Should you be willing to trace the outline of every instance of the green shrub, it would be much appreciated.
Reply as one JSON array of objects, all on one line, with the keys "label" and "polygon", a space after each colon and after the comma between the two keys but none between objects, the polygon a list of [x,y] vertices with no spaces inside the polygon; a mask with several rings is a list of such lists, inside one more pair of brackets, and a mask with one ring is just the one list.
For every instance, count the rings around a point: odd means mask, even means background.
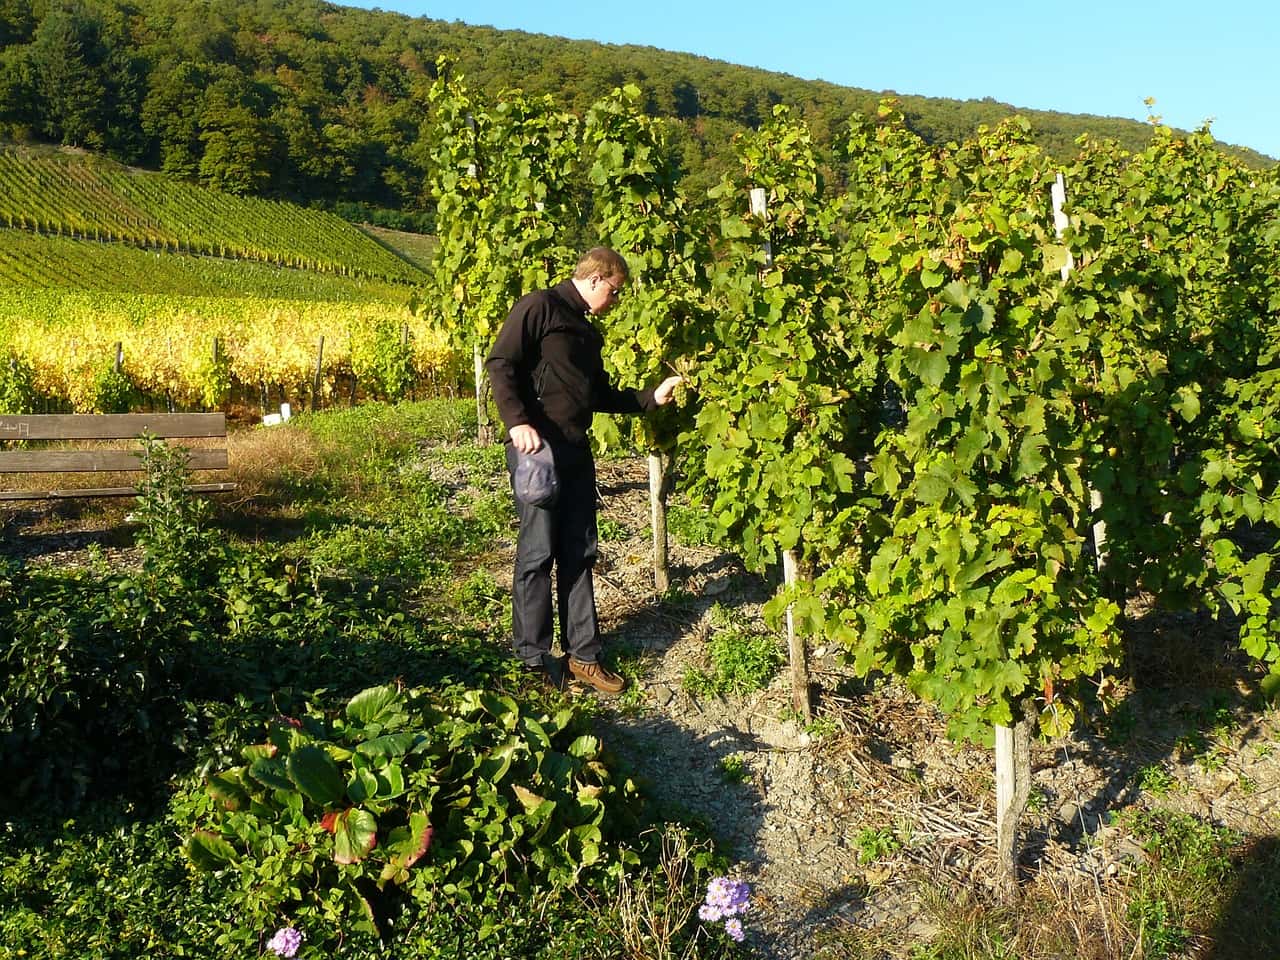
[{"label": "green shrub", "polygon": [[858,862],[862,864],[870,864],[885,858],[900,850],[903,844],[893,831],[886,828],[868,828],[859,829],[853,839],[853,845],[858,855]]},{"label": "green shrub", "polygon": [[1207,928],[1233,894],[1236,883],[1232,854],[1242,838],[1231,831],[1201,821],[1190,815],[1176,812],[1135,810],[1123,817],[1151,858],[1139,866],[1128,906],[1128,918],[1137,929],[1146,950],[1144,955],[1154,959],[1175,955],[1187,944],[1193,932]]},{"label": "green shrub", "polygon": [[393,321],[385,319],[376,324],[367,340],[354,338],[352,344],[352,370],[358,380],[380,397],[393,401],[404,397],[417,378],[412,345],[404,328]]},{"label": "green shrub", "polygon": [[175,825],[165,820],[138,820],[136,810],[100,802],[73,821],[38,819],[8,823],[0,854],[0,887],[6,894],[0,901],[0,956],[38,960],[134,960],[141,957],[210,956],[209,945],[225,925],[230,908],[218,879],[194,875],[173,841]]},{"label": "green shrub", "polygon": [[90,395],[90,413],[126,413],[133,407],[137,396],[137,391],[129,377],[111,361],[102,365],[95,374]]},{"label": "green shrub", "polygon": [[750,771],[746,764],[746,758],[741,754],[730,754],[723,757],[719,762],[721,777],[726,783],[742,783],[750,777]]},{"label": "green shrub", "polygon": [[[255,928],[238,910],[238,874],[195,871],[173,839],[179,826],[167,817],[140,821],[128,806],[101,803],[73,821],[38,819],[7,824],[0,856],[0,956],[42,960],[134,960],[141,957],[256,957],[275,928]],[[697,924],[689,921],[711,873],[724,865],[705,844],[691,843],[687,832],[673,825],[639,836],[647,861],[616,879],[605,877],[570,888],[535,888],[524,894],[488,891],[471,903],[440,898],[400,915],[385,941],[353,929],[339,943],[325,937],[328,921],[305,925],[301,960],[393,958],[397,960],[559,960],[581,957],[616,957],[631,943],[630,956],[713,958],[732,952],[707,941]]]},{"label": "green shrub", "polygon": [[509,599],[488,570],[481,568],[475,570],[455,588],[453,603],[459,613],[472,620],[487,624],[492,623],[501,623],[505,613],[511,608]]},{"label": "green shrub", "polygon": [[132,791],[156,788],[150,769],[163,768],[173,753],[171,730],[180,723],[189,691],[204,673],[200,653],[216,580],[225,557],[204,525],[206,504],[182,492],[187,478],[184,452],[152,440],[144,443],[147,473],[135,511],[142,522],[139,538],[144,558],[142,571],[99,576],[86,572],[63,574],[35,572],[11,566],[0,580],[0,618],[6,625],[0,660],[7,668],[0,692],[0,763],[12,778],[0,809],[21,809],[33,800],[45,804],[78,803],[94,785]]},{"label": "green shrub", "polygon": [[635,834],[640,809],[632,782],[615,782],[581,716],[570,707],[551,715],[512,699],[473,689],[439,694],[381,686],[360,692],[335,716],[314,705],[302,719],[280,718],[268,731],[267,742],[245,748],[245,764],[209,777],[206,790],[178,802],[192,828],[184,849],[197,869],[230,872],[241,879],[233,895],[246,924],[263,929],[288,922],[307,926],[313,941],[339,941],[352,930],[387,936],[412,901],[421,910],[439,910],[441,903],[481,903],[494,893],[528,894],[535,886],[572,887],[585,872],[619,873],[639,858],[619,842]]},{"label": "green shrub", "polygon": [[185,448],[144,436],[142,460],[145,473],[133,511],[134,519],[140,524],[136,539],[143,552],[145,567],[167,577],[178,576],[193,587],[206,582],[227,559],[219,538],[210,527],[212,509],[208,499],[187,492],[190,476]]},{"label": "green shrub", "polygon": [[198,361],[191,377],[199,387],[201,403],[208,409],[220,409],[230,398],[232,385],[231,358],[223,351],[219,349],[216,353],[212,351],[206,354]]},{"label": "green shrub", "polygon": [[708,511],[679,503],[670,503],[668,507],[667,526],[669,533],[679,542],[688,546],[708,546],[716,542],[714,521]]}]

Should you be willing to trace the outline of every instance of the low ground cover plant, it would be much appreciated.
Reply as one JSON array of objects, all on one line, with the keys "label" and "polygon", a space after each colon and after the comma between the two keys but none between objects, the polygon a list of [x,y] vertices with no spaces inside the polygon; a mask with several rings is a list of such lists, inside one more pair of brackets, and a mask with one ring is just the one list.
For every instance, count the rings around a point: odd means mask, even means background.
[{"label": "low ground cover plant", "polygon": [[772,636],[750,631],[722,606],[718,605],[709,613],[714,631],[706,646],[706,667],[689,667],[682,680],[683,688],[695,696],[741,696],[765,687],[785,661],[777,640]]},{"label": "low ground cover plant", "polygon": [[[335,945],[356,930],[384,938],[412,927],[418,912],[452,902],[476,903],[495,893],[528,896],[535,887],[572,888],[587,874],[612,879],[641,860],[628,839],[638,836],[643,811],[633,782],[615,777],[602,760],[600,741],[589,732],[582,711],[570,704],[549,713],[537,705],[469,688],[436,692],[381,686],[360,692],[335,713],[312,704],[299,718],[278,717],[268,726],[265,742],[244,747],[242,764],[219,772],[175,801],[190,828],[184,849],[197,869],[236,875],[231,898],[249,930],[301,926],[314,946]],[[244,931],[228,931],[220,945],[232,947]]]},{"label": "low ground cover plant", "polygon": [[[245,518],[183,495],[181,462],[158,451],[137,516],[142,562],[57,569],[10,561],[0,564],[0,615],[7,628],[0,646],[0,760],[11,782],[1,801],[0,956],[19,950],[30,958],[274,955],[273,943],[302,958],[395,956],[399,960],[465,960],[610,956],[622,936],[642,955],[719,955],[692,917],[710,874],[725,864],[681,827],[647,823],[644,804],[587,728],[593,710],[530,686],[506,648],[502,593],[473,557],[509,531],[505,487],[460,499],[418,464],[424,442],[457,444],[468,405],[408,404],[294,418],[313,475],[273,487]],[[679,882],[669,882],[663,849],[674,835],[684,851]],[[498,460],[452,447],[480,475],[501,478]],[[620,889],[656,923],[642,928],[618,906]],[[453,588],[454,567],[473,572],[466,586]],[[269,435],[282,458],[291,445]]]}]

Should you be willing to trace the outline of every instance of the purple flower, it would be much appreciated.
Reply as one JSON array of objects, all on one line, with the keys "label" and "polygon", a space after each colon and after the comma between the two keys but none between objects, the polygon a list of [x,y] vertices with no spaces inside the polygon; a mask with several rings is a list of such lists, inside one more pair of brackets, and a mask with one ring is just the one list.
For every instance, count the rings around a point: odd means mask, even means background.
[{"label": "purple flower", "polygon": [[295,958],[302,942],[305,938],[302,932],[292,927],[285,927],[279,929],[267,944],[266,948],[283,958]]},{"label": "purple flower", "polygon": [[715,908],[723,916],[732,916],[745,913],[749,910],[750,887],[746,882],[734,880],[727,877],[716,877],[709,883],[705,900],[706,905]]},{"label": "purple flower", "polygon": [[743,941],[745,936],[741,921],[735,917],[725,921],[724,927],[726,932],[730,938],[739,943]]},{"label": "purple flower", "polygon": [[727,935],[736,942],[742,942],[745,935],[739,915],[746,914],[750,908],[750,886],[744,881],[734,880],[728,877],[718,877],[711,880],[708,886],[704,903],[699,907],[698,916],[703,922],[711,922],[724,920],[724,928]]}]

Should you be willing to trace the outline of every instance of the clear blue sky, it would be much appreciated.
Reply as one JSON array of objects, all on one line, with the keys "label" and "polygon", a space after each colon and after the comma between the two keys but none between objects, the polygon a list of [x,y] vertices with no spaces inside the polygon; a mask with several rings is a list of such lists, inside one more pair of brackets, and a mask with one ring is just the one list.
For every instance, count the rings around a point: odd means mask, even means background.
[{"label": "clear blue sky", "polygon": [[614,43],[648,45],[865,89],[963,99],[987,96],[1022,107],[1145,119],[1144,97],[1156,97],[1155,112],[1171,125],[1191,130],[1212,117],[1214,136],[1280,158],[1280,0],[1220,0],[1216,2],[1089,0],[1052,4],[1039,0],[944,3],[903,0],[868,3],[804,0],[708,0],[570,3],[557,0],[386,0],[354,4],[444,20]]}]

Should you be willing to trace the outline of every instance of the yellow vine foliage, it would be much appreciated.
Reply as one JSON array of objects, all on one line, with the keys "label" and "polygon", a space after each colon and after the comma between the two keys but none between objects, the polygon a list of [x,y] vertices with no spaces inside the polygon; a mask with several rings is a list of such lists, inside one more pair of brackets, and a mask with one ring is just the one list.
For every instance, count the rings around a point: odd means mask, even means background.
[{"label": "yellow vine foliage", "polygon": [[[247,297],[227,298],[93,293],[50,289],[24,289],[0,285],[0,355],[8,352],[33,366],[38,390],[46,396],[65,399],[78,411],[91,410],[96,377],[114,362],[117,342],[123,347],[123,372],[143,393],[168,397],[183,406],[218,406],[217,377],[226,378],[252,391],[264,386],[282,389],[286,396],[310,395],[321,336],[324,340],[321,368],[321,394],[332,395],[337,378],[351,375],[353,358],[389,323],[407,331],[417,377],[437,382],[458,366],[444,334],[404,304],[299,301]],[[214,364],[215,338],[220,364]]]}]

